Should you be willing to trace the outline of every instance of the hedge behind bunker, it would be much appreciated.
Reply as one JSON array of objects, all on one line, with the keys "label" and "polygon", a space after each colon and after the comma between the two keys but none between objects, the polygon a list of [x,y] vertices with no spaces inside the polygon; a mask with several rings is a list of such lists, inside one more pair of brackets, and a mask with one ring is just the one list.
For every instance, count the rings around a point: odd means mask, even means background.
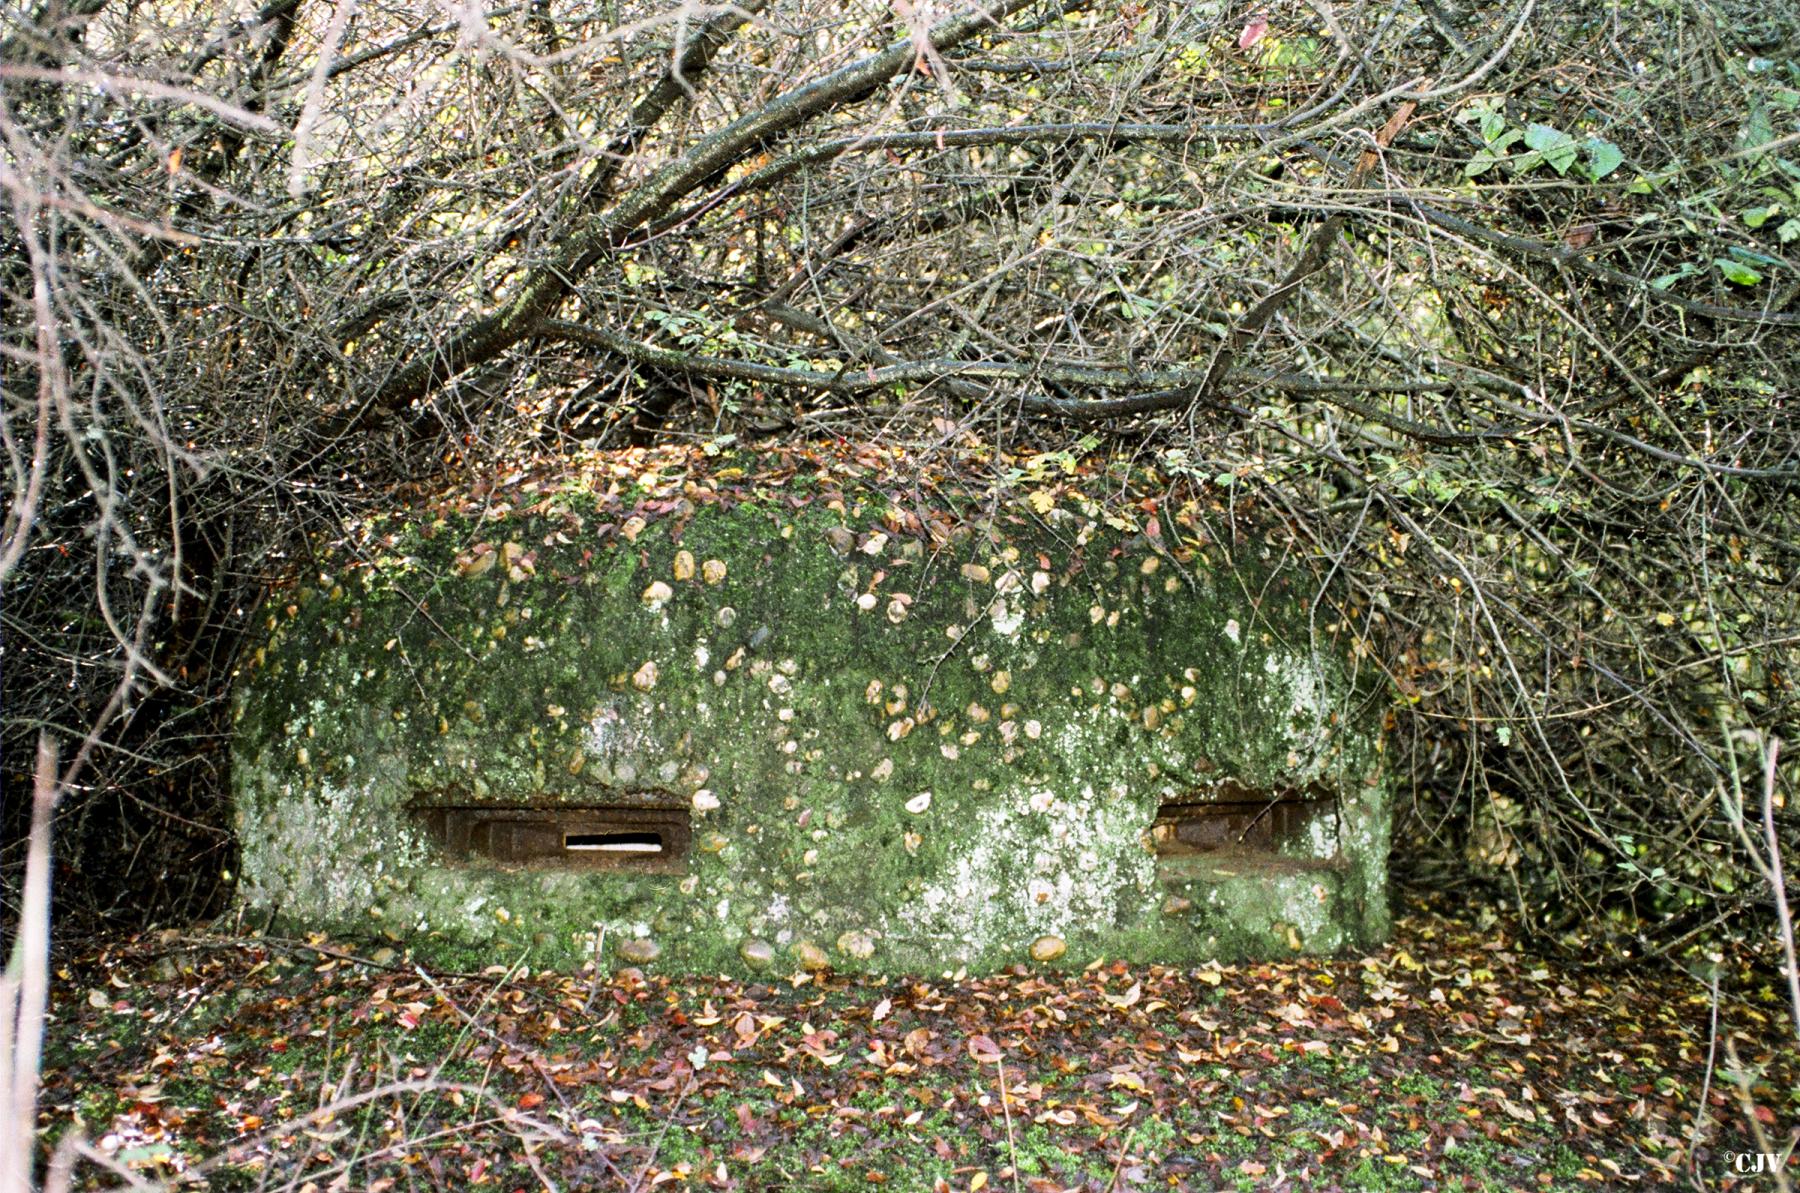
[{"label": "hedge behind bunker", "polygon": [[292,925],[400,938],[424,955],[574,965],[601,947],[616,960],[683,971],[996,969],[1022,961],[1080,965],[1099,957],[1180,964],[1369,946],[1386,934],[1387,794],[1377,724],[1334,659],[1312,648],[1309,574],[1275,567],[1262,548],[1168,550],[1165,537],[1095,509],[975,513],[870,502],[672,504],[658,516],[614,523],[573,497],[503,521],[418,514],[377,537],[379,552],[275,601],[269,640],[242,678],[234,763],[245,900],[254,911]]}]

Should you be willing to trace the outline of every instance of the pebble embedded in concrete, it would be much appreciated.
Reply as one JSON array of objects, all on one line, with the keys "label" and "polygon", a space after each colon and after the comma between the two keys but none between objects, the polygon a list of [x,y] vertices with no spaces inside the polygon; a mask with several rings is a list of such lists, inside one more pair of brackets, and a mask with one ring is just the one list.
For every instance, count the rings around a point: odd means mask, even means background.
[{"label": "pebble embedded in concrete", "polygon": [[661,954],[661,948],[654,940],[647,938],[631,938],[620,942],[616,949],[617,957],[634,964],[645,964],[653,961]]}]

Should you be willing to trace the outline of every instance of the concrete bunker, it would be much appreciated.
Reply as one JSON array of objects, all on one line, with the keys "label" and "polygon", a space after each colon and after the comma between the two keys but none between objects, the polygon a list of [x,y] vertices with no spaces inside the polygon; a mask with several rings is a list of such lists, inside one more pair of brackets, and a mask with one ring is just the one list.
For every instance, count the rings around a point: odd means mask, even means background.
[{"label": "concrete bunker", "polygon": [[503,523],[407,512],[379,530],[373,562],[330,570],[275,605],[268,639],[241,679],[234,763],[246,904],[300,926],[395,936],[428,955],[530,949],[537,964],[578,963],[604,938],[619,959],[687,971],[991,969],[1027,960],[1083,965],[1099,956],[1179,964],[1370,946],[1386,936],[1387,793],[1377,715],[1339,658],[1310,634],[1311,583],[1268,550],[1171,547],[1106,509],[1054,509],[1044,518],[896,508],[878,500],[697,505],[621,527],[572,497]]}]

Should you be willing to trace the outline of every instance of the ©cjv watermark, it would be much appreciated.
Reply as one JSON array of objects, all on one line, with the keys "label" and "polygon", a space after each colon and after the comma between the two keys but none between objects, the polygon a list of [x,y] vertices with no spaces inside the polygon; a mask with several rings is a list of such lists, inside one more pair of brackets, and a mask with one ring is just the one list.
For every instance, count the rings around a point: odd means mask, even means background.
[{"label": "\u00a9cjv watermark", "polygon": [[1742,1152],[1730,1154],[1729,1164],[1732,1172],[1740,1174],[1773,1173],[1785,1167],[1789,1155],[1784,1153],[1760,1153]]}]

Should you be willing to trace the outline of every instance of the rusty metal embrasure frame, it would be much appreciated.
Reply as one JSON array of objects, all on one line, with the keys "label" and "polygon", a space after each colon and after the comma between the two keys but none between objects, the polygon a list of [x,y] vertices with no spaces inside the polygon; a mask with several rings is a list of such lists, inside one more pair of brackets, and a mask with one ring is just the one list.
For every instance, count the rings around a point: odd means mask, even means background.
[{"label": "rusty metal embrasure frame", "polygon": [[425,805],[412,808],[415,820],[449,860],[559,869],[683,874],[692,841],[691,814],[686,808],[662,806],[453,806]]},{"label": "rusty metal embrasure frame", "polygon": [[1204,791],[1192,792],[1162,803],[1150,830],[1151,844],[1159,855],[1208,853],[1218,851],[1258,853],[1273,853],[1281,843],[1303,835],[1318,817],[1336,815],[1336,796],[1320,785],[1269,792],[1259,791],[1228,781]]}]

